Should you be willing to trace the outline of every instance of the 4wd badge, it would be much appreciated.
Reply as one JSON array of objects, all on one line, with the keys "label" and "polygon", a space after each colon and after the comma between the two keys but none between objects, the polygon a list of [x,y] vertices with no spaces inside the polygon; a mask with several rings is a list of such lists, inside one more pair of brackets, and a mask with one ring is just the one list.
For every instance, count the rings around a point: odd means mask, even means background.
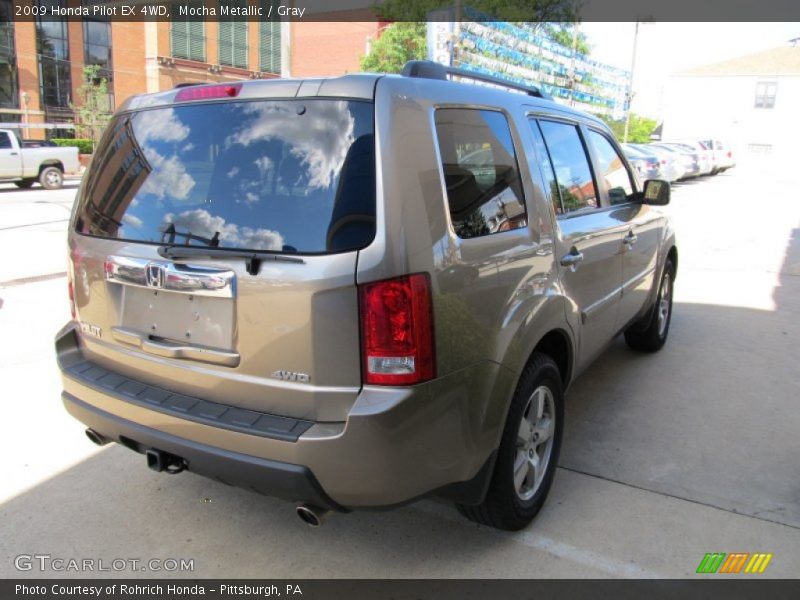
[{"label": "4wd badge", "polygon": [[306,383],[310,382],[310,376],[305,373],[285,371],[283,370],[278,370],[271,373],[271,377],[281,380],[285,381],[289,381],[301,383]]}]

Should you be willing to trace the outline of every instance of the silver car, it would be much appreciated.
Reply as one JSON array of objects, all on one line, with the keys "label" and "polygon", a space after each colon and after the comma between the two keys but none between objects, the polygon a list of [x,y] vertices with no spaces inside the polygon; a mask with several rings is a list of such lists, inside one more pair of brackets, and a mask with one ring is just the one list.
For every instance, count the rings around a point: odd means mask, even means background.
[{"label": "silver car", "polygon": [[401,75],[360,74],[328,79],[258,80],[233,84],[192,86],[130,99],[115,114],[83,179],[69,227],[69,289],[73,318],[55,338],[66,409],[85,425],[94,444],[115,442],[144,455],[150,469],[170,473],[189,471],[294,501],[301,519],[317,526],[333,512],[398,505],[434,494],[453,499],[467,518],[506,530],[524,528],[542,507],[553,480],[564,429],[564,395],[569,386],[620,332],[637,351],[660,350],[668,335],[678,257],[673,230],[658,206],[669,202],[669,183],[653,179],[641,186],[610,131],[600,120],[553,102],[534,87],[511,91],[447,79],[476,76],[427,62],[412,62]]}]

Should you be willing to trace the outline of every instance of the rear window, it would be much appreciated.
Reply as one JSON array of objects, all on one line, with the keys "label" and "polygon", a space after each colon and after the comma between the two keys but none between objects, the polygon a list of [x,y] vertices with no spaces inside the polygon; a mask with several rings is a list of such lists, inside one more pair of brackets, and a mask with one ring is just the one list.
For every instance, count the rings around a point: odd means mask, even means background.
[{"label": "rear window", "polygon": [[260,250],[288,253],[331,253],[358,249],[370,243],[375,234],[375,166],[372,103],[356,101],[306,99],[301,100],[209,103],[160,108],[116,116],[105,135],[82,190],[78,208],[77,231],[84,234],[136,242]]}]

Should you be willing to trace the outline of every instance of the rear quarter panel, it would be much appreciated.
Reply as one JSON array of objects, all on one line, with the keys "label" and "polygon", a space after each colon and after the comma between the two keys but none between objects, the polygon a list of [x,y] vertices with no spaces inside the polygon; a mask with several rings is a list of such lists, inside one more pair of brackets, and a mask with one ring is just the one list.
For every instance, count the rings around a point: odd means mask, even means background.
[{"label": "rear quarter panel", "polygon": [[[489,361],[510,372],[513,385],[490,391],[483,405],[473,405],[472,424],[477,429],[492,429],[497,442],[517,377],[538,341],[552,329],[562,329],[571,337],[565,316],[566,307],[554,260],[554,219],[542,189],[536,159],[524,149],[533,147],[522,103],[531,101],[528,97],[432,80],[385,77],[379,81],[376,92],[376,129],[378,186],[377,203],[378,234],[372,245],[360,252],[357,279],[361,283],[417,272],[429,272],[432,278],[437,362],[437,373],[440,377]],[[468,107],[502,111],[508,120],[517,155],[528,214],[527,227],[466,240],[458,238],[451,225],[434,124],[434,110],[448,107]]]}]

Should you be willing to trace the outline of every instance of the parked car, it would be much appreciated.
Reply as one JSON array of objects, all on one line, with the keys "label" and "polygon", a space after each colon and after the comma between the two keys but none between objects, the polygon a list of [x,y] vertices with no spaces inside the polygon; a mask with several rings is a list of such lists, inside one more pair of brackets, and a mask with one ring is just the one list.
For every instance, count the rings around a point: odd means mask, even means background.
[{"label": "parked car", "polygon": [[642,181],[649,179],[658,179],[662,178],[661,161],[658,156],[652,153],[647,153],[643,150],[634,147],[629,144],[622,144],[622,148],[631,165],[636,169],[639,176]]},{"label": "parked car", "polygon": [[735,162],[731,148],[726,144],[719,140],[711,138],[701,140],[712,152],[712,158],[714,165],[714,173],[722,172],[734,166]]},{"label": "parked car", "polygon": [[673,228],[658,206],[669,202],[669,183],[657,179],[640,184],[608,127],[599,119],[558,104],[532,87],[513,91],[447,80],[452,75],[508,86],[506,82],[415,60],[399,75],[354,74],[331,79],[265,80],[188,87],[128,99],[112,118],[81,186],[69,227],[69,291],[73,319],[58,333],[55,344],[66,410],[86,425],[88,438],[99,445],[112,441],[145,455],[150,469],[175,473],[185,470],[295,501],[300,518],[317,526],[333,511],[396,506],[434,493],[455,500],[465,517],[509,531],[526,526],[542,507],[553,480],[564,431],[564,391],[621,331],[634,349],[655,352],[668,338],[678,258]]},{"label": "parked car", "polygon": [[682,165],[684,173],[682,179],[699,176],[702,170],[699,153],[690,148],[686,148],[670,144],[660,143],[654,143],[650,145],[678,154],[678,162]]},{"label": "parked car", "polygon": [[713,174],[714,170],[713,152],[709,149],[700,141],[686,140],[678,140],[676,141],[667,141],[663,142],[664,145],[671,146],[693,152],[697,154],[700,167],[700,171],[699,176]]},{"label": "parked car", "polygon": [[57,189],[62,186],[64,174],[78,171],[80,167],[77,148],[65,147],[21,147],[19,140],[13,131],[2,129],[0,133],[0,181],[13,181],[19,188],[29,188],[37,181],[47,189]]},{"label": "parked car", "polygon": [[660,160],[662,176],[667,181],[671,183],[677,181],[685,176],[685,169],[683,164],[675,154],[664,149],[650,144],[630,144],[628,145],[644,153],[657,156]]}]

